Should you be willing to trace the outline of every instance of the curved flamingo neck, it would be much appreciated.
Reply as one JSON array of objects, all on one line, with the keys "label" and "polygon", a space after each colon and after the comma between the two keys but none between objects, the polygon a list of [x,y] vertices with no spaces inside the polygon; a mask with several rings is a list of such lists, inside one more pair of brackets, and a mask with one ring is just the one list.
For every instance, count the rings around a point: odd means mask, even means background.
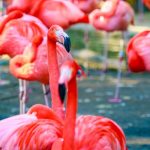
[{"label": "curved flamingo neck", "polygon": [[61,120],[53,110],[47,106],[40,104],[36,104],[34,105],[28,110],[27,114],[35,114],[38,119],[49,119],[54,120],[61,124],[63,124],[63,120]]},{"label": "curved flamingo neck", "polygon": [[20,11],[15,11],[7,15],[1,20],[0,28],[0,32],[1,34],[5,26],[10,20],[15,19],[21,18],[23,15],[24,14]]},{"label": "curved flamingo neck", "polygon": [[57,50],[56,42],[53,41],[49,39],[49,36],[48,39],[48,63],[49,79],[50,87],[52,102],[52,109],[61,117],[63,117],[63,114],[64,108],[59,96],[58,90],[58,86],[59,72],[57,57],[56,48]]},{"label": "curved flamingo neck", "polygon": [[[104,8],[102,5],[102,8],[100,12],[100,15],[105,17],[109,17],[108,18],[114,15],[116,11],[116,9],[118,5],[118,3],[121,1],[119,0],[114,0],[110,1],[106,1],[104,4]],[[110,5],[111,3],[111,6],[109,6],[109,10],[108,7],[105,6],[109,4]]]},{"label": "curved flamingo neck", "polygon": [[77,91],[77,86],[76,77],[75,77],[69,82],[68,87],[67,101],[66,114],[66,118],[64,128],[63,138],[64,140],[63,146],[63,150],[73,150],[74,146],[74,142],[75,130],[76,116],[78,104],[77,103],[78,92]]}]

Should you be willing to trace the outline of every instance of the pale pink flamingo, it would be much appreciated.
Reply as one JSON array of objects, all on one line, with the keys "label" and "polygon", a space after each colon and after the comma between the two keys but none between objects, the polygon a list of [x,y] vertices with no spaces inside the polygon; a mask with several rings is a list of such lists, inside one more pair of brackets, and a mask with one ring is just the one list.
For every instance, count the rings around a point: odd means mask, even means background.
[{"label": "pale pink flamingo", "polygon": [[142,72],[146,71],[150,72],[150,52],[149,48],[150,44],[150,31],[148,30],[144,31],[143,31],[137,34],[132,38],[130,40],[127,47],[126,52],[128,60],[128,63],[130,71],[135,72]]},{"label": "pale pink flamingo", "polygon": [[[127,30],[128,26],[130,23],[133,24],[134,14],[133,10],[130,5],[126,2],[118,0],[114,0],[116,1],[106,1],[104,4],[104,7],[103,4],[101,9],[97,9],[92,12],[89,17],[90,22],[95,28],[95,29],[99,30],[103,30],[107,32],[107,33],[115,31],[122,31],[122,33]],[[107,57],[108,45],[108,43],[105,43],[106,47],[105,57]],[[104,70],[107,69],[107,58],[105,58],[105,61]],[[105,5],[105,3],[108,3],[106,2],[110,3],[107,8]],[[106,41],[108,40],[108,36],[107,34]],[[108,12],[109,8],[110,6],[110,13]],[[106,9],[106,13],[104,13],[105,11]]]},{"label": "pale pink flamingo", "polygon": [[48,27],[49,27],[54,24],[55,24],[59,25],[65,29],[69,28],[71,25],[82,22],[88,23],[88,16],[83,13],[78,7],[69,1],[63,0],[48,0],[42,1],[44,0],[39,0],[38,2],[35,0],[13,0],[11,4],[9,6],[7,10],[7,12],[10,12],[14,10],[22,10],[22,11],[37,17]]},{"label": "pale pink flamingo", "polygon": [[[102,30],[106,31],[106,35],[104,51],[105,56],[104,57],[104,69],[103,67],[104,73],[107,69],[108,63],[107,57],[108,53],[108,33],[115,31],[121,31],[122,33],[123,38],[126,38],[125,32],[127,31],[129,24],[133,24],[134,22],[134,12],[132,8],[127,2],[119,0],[115,0],[113,4],[113,1],[107,1],[111,4],[112,2],[112,6],[108,4],[109,7],[104,7],[104,9],[102,5],[102,8],[99,10],[97,9],[93,11],[90,15],[89,19],[91,24],[98,30]],[[121,38],[120,43],[120,45],[122,51],[125,47],[125,45],[126,39],[122,40]],[[111,8],[115,8],[111,11],[114,12],[109,14],[105,13],[103,14],[101,11],[102,10],[105,12],[105,8],[107,13],[108,9],[110,7]],[[109,100],[112,102],[120,102],[120,97]],[[118,75],[118,80],[117,82],[121,81],[120,80],[120,78]],[[105,77],[104,74],[103,72],[102,77]],[[119,61],[121,66],[122,61]],[[117,93],[117,90],[116,91],[115,93]],[[119,88],[115,88],[117,89]],[[113,6],[114,5],[114,7]]]},{"label": "pale pink flamingo", "polygon": [[[15,11],[11,13],[10,13],[7,15],[1,17],[0,20],[1,20],[0,27],[0,55],[2,55],[6,54],[12,58],[13,57],[24,52],[25,48],[27,50],[28,48],[33,49],[37,49],[37,48],[41,43],[40,37],[39,42],[37,41],[37,37],[42,36],[46,36],[46,34],[48,30],[45,26],[39,19],[29,15],[23,14],[23,13],[19,11]],[[20,95],[20,113],[24,113],[25,109],[25,103],[27,100],[26,81],[20,80],[19,79]],[[45,99],[46,103],[48,101],[45,95]],[[43,90],[45,90],[45,85],[43,85]]]},{"label": "pale pink flamingo", "polygon": [[62,129],[63,125],[62,121],[53,111],[53,110],[43,105],[37,104],[32,107],[27,114],[23,114],[14,116],[0,121],[0,140],[1,138],[0,144],[0,148],[3,149],[19,149],[17,150],[30,149],[32,150],[37,149],[42,149],[46,150],[51,149],[51,147],[54,141],[59,138],[62,137]]},{"label": "pale pink flamingo", "polygon": [[75,61],[66,61],[61,67],[60,71],[59,84],[60,90],[64,85],[68,88],[67,93],[66,114],[66,117],[63,130],[63,137],[56,140],[53,145],[52,150],[73,150],[71,149],[78,150],[102,150],[106,149],[113,150],[126,150],[126,143],[125,136],[121,128],[112,120],[111,119],[100,116],[93,116],[89,115],[83,116],[79,116],[76,120],[77,106],[77,99],[78,95],[77,88],[77,84],[76,77],[78,70],[82,70],[81,69],[77,64]]}]

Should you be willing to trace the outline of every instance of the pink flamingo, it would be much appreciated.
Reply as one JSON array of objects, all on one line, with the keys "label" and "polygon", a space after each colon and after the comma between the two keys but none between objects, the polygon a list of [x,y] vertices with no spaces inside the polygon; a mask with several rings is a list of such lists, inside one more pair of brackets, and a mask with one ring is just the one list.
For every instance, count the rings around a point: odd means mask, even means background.
[{"label": "pink flamingo", "polygon": [[[105,12],[105,8],[108,12],[108,7],[102,6],[102,7],[101,10],[99,10],[97,9],[93,11],[90,15],[89,19],[91,24],[98,30],[102,30],[107,31],[107,35],[105,41],[105,48],[104,55],[105,53],[104,66],[104,72],[107,70],[108,62],[107,58],[108,52],[108,33],[110,32],[117,31],[121,31],[122,33],[123,38],[126,38],[125,33],[127,30],[129,24],[133,24],[134,20],[134,12],[130,5],[126,2],[122,1],[115,0],[117,1],[111,2],[109,1],[107,2],[113,5],[107,5],[111,8],[114,8],[109,10],[111,10],[110,13],[101,13],[101,11],[102,10],[103,10],[102,12]],[[115,93],[115,95],[118,95],[116,99],[116,97],[110,100],[110,102],[120,102],[120,98],[118,96],[120,95],[116,94],[117,92],[118,94],[118,89],[117,87]],[[120,45],[121,49],[123,50],[125,46],[125,39],[124,42],[121,38]],[[120,81],[120,78],[118,74],[118,81],[117,83],[121,82]],[[120,65],[118,66],[121,66],[122,61],[119,61]],[[105,74],[102,75],[103,78]],[[118,72],[120,72],[119,70]],[[116,86],[118,87],[118,85]]]},{"label": "pink flamingo", "polygon": [[150,38],[150,31],[148,30],[144,31],[143,31],[139,33],[132,38],[131,38],[129,42],[126,50],[128,61],[129,69],[133,72],[139,72],[148,71],[149,73],[150,69],[150,56],[149,58],[150,54],[149,46]]},{"label": "pink flamingo", "polygon": [[76,77],[78,70],[82,70],[80,68],[75,61],[66,61],[61,67],[60,71],[59,84],[59,88],[64,87],[64,83],[68,89],[66,109],[66,117],[63,130],[63,137],[56,140],[53,145],[52,150],[73,150],[71,149],[78,150],[84,149],[89,150],[96,150],[100,149],[102,150],[106,149],[113,150],[126,150],[126,143],[125,136],[121,128],[115,122],[110,119],[104,117],[98,116],[93,116],[89,115],[85,116],[79,116],[76,120],[77,104],[77,98],[78,94],[77,89]]},{"label": "pink flamingo", "polygon": [[[66,39],[68,43],[68,37],[61,27],[54,25],[49,29],[47,42],[48,44],[48,59],[49,65],[48,67],[50,71],[49,70],[50,79],[49,77],[50,82],[50,86],[52,97],[52,108],[54,109],[51,109],[46,106],[38,104],[31,107],[27,114],[19,115],[8,118],[1,121],[0,122],[0,136],[1,140],[0,143],[0,147],[3,149],[32,149],[30,150],[38,149],[42,149],[46,150],[51,149],[52,144],[53,144],[55,140],[62,137],[63,120],[62,122],[62,120],[58,115],[64,111],[63,104],[59,96],[58,87],[58,80],[59,72],[57,60],[57,55],[56,51],[57,45],[62,44],[67,46],[66,41]],[[62,51],[65,50],[66,52],[65,48],[60,47]]]},{"label": "pink flamingo", "polygon": [[145,5],[150,9],[150,0],[142,0]]},{"label": "pink flamingo", "polygon": [[[128,3],[123,1],[116,0],[114,1],[108,1],[109,5],[108,6],[113,9],[109,9],[112,11],[107,12],[109,10],[107,6],[106,8],[107,5],[101,6],[103,7],[99,10],[97,9],[92,12],[89,17],[90,22],[95,28],[95,29],[99,30],[103,30],[107,32],[118,31],[126,31],[129,24],[131,23],[133,24],[134,13],[133,10]],[[108,68],[107,67],[107,59],[106,59],[104,69]],[[106,56],[107,58],[107,52],[108,46],[105,51],[106,51]],[[105,5],[107,2],[107,0],[105,4],[104,2]],[[104,44],[107,45],[107,44],[108,43]],[[108,35],[107,38],[108,40]],[[106,10],[106,13],[105,11]]]},{"label": "pink flamingo", "polygon": [[[0,27],[0,55],[6,54],[10,56],[11,58],[15,56],[24,52],[24,50],[29,48],[30,46],[30,49],[36,49],[41,43],[41,39],[38,43],[36,35],[37,36],[46,36],[46,34],[48,30],[42,23],[39,19],[29,15],[26,15],[19,11],[15,11],[13,12],[8,14],[3,17],[0,18],[1,22]],[[21,80],[19,80],[20,90],[20,113],[24,113],[25,109],[25,103],[27,100],[26,82]],[[47,102],[48,101],[45,95],[45,102]],[[45,85],[43,85],[43,90],[45,90]],[[35,42],[36,40],[37,42],[37,43]],[[19,25],[21,24],[22,26]]]},{"label": "pink flamingo", "polygon": [[[47,40],[48,39],[44,38],[42,43],[34,52],[31,48],[32,53],[28,52],[25,51],[23,54],[18,55],[14,57],[10,60],[10,72],[16,77],[24,80],[33,81],[37,81],[42,83],[43,84],[49,84],[49,80],[51,79],[57,83],[57,80],[54,79],[57,78],[58,71],[54,73],[53,72],[53,76],[55,73],[55,78],[49,77],[49,71],[51,71],[52,70],[48,70],[48,64],[52,64],[46,60],[48,60],[48,58],[53,59],[54,56],[58,57],[57,58],[58,66],[59,68],[61,64],[68,59],[72,59],[72,57],[69,52],[70,48],[69,50],[70,44],[70,39],[69,41],[66,34],[66,37],[64,45],[65,45],[66,49],[64,49],[63,45],[57,42],[55,45],[55,48],[51,43],[53,42],[48,42],[48,46],[52,49],[56,48],[56,52],[51,53],[47,55]],[[53,89],[55,92],[54,85],[51,89],[52,95],[51,93],[52,99],[52,100],[56,98],[53,98],[54,94],[53,93]],[[53,69],[54,65],[56,62],[56,61],[55,59],[55,63],[50,66],[51,69]],[[28,53],[29,55],[30,53],[30,59],[29,57]],[[55,55],[53,53],[57,53]],[[61,37],[59,38],[64,38],[62,37]],[[52,29],[49,31],[50,32]]]},{"label": "pink flamingo", "polygon": [[55,24],[59,25],[65,29],[69,28],[70,26],[71,25],[82,22],[88,23],[88,16],[83,13],[78,7],[69,1],[55,0],[45,0],[47,1],[39,0],[38,2],[35,0],[30,0],[32,1],[26,0],[13,0],[11,4],[9,6],[7,10],[7,12],[10,12],[14,10],[22,10],[22,11],[37,17],[48,27],[49,27],[54,24]]}]

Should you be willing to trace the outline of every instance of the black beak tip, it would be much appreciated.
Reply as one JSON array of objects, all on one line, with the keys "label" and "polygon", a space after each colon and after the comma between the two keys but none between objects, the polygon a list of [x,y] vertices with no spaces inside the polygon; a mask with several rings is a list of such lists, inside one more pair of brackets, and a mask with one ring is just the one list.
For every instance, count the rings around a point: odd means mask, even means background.
[{"label": "black beak tip", "polygon": [[63,104],[64,102],[66,93],[66,89],[65,84],[59,84],[59,95],[62,102]]},{"label": "black beak tip", "polygon": [[71,45],[70,37],[65,37],[64,41],[64,45],[68,53],[69,51],[70,53]]}]

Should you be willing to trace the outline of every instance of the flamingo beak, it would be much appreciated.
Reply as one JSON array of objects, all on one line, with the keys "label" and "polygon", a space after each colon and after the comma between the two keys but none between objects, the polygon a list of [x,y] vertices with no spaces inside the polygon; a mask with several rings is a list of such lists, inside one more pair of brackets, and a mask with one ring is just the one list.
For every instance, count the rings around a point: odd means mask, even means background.
[{"label": "flamingo beak", "polygon": [[63,45],[64,45],[65,48],[67,52],[70,52],[71,44],[70,38],[65,32],[61,30],[62,31],[56,31],[56,34],[58,38],[58,42]]},{"label": "flamingo beak", "polygon": [[59,85],[59,95],[62,103],[64,103],[66,92],[66,88],[64,83],[60,84]]},{"label": "flamingo beak", "polygon": [[71,45],[70,37],[65,33],[63,37],[64,37],[64,46],[68,53],[69,51],[70,53]]},{"label": "flamingo beak", "polygon": [[62,101],[63,104],[65,98],[66,92],[67,81],[68,82],[70,80],[72,71],[69,67],[63,67],[60,71],[60,75],[58,83],[59,85],[59,95]]}]

